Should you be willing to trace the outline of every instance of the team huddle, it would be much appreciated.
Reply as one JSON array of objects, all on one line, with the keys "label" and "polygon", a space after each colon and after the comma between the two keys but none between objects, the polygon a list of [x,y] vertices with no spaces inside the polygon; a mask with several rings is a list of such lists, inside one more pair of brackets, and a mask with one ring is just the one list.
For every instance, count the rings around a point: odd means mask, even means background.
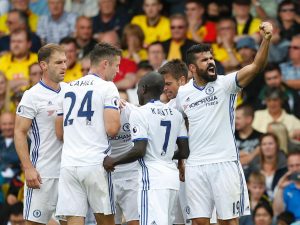
[{"label": "team huddle", "polygon": [[[90,54],[91,66],[89,73],[85,76],[69,83],[62,83],[67,68],[64,50],[56,44],[47,44],[39,50],[38,59],[43,72],[41,81],[26,92],[17,109],[15,136],[16,149],[23,166],[26,181],[24,200],[24,216],[27,224],[47,224],[54,214],[62,223],[83,225],[89,208],[94,213],[97,224],[109,225],[122,223],[123,216],[128,225],[167,225],[178,224],[209,225],[212,217],[217,218],[220,224],[238,225],[238,217],[250,214],[248,192],[234,137],[234,110],[237,93],[250,82],[266,63],[272,30],[271,24],[266,22],[261,25],[262,43],[253,63],[236,72],[224,76],[216,74],[216,67],[210,46],[206,44],[193,45],[187,52],[187,66],[181,60],[174,60],[167,63],[156,72],[149,72],[139,81],[137,91],[140,107],[134,106],[120,99],[116,86],[111,82],[118,71],[121,54],[120,50],[108,44],[102,43],[97,44]],[[174,92],[166,93],[170,101],[166,105],[160,101],[161,94],[167,91],[172,80],[179,81],[182,86]],[[27,141],[28,133],[32,142],[29,151]],[[193,75],[193,79],[187,82],[188,72]]]}]

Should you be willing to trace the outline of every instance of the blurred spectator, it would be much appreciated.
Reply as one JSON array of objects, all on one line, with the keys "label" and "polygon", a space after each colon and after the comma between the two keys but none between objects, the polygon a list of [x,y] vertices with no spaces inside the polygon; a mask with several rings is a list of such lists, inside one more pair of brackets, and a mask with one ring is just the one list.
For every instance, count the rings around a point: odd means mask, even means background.
[{"label": "blurred spectator", "polygon": [[10,112],[5,112],[1,114],[0,121],[1,134],[0,139],[0,169],[3,177],[7,179],[11,179],[19,169],[19,164],[20,162],[17,154],[16,151],[13,138],[14,136],[14,120],[15,118],[14,113]]},{"label": "blurred spectator", "polygon": [[212,43],[216,41],[217,32],[215,23],[211,21],[207,21],[205,17],[204,18],[205,12],[205,8],[204,3],[198,0],[187,0],[185,4],[185,10],[188,22],[188,32],[187,37],[192,40],[199,43],[202,42],[207,42]]},{"label": "blurred spectator", "polygon": [[[29,8],[29,1],[31,0],[11,0],[12,9],[15,9],[24,12],[27,16],[30,29],[32,32],[36,32],[37,30],[38,21],[39,19],[37,15],[32,12],[31,11]],[[7,19],[7,14],[5,14],[0,17],[0,33],[7,34],[9,34],[9,30],[7,24],[9,22]]]},{"label": "blurred spectator", "polygon": [[23,203],[21,202],[15,202],[14,204],[10,205],[5,205],[5,209],[4,207],[0,212],[0,224],[3,225],[25,225],[25,221],[23,217]]},{"label": "blurred spectator", "polygon": [[253,211],[258,204],[264,202],[262,203],[270,204],[268,197],[266,194],[266,179],[264,175],[260,172],[254,172],[250,174],[247,184],[250,194],[250,205],[252,213]]},{"label": "blurred spectator", "polygon": [[41,39],[43,43],[59,43],[60,40],[65,37],[74,34],[75,28],[76,15],[72,13],[68,13],[64,11],[64,0],[48,0],[48,5],[50,13],[50,15],[44,15],[39,18],[37,33]]},{"label": "blurred spectator", "polygon": [[280,88],[268,87],[265,93],[265,97],[267,109],[263,110],[256,110],[253,124],[253,128],[263,133],[267,131],[268,124],[274,121],[278,122],[282,122],[286,127],[289,133],[289,136],[293,139],[297,139],[299,134],[300,126],[300,120],[293,115],[286,113],[282,106],[284,101],[284,94]]},{"label": "blurred spectator", "polygon": [[252,0],[251,15],[252,15],[261,19],[261,20],[265,20],[269,18],[276,18],[277,14],[278,1],[274,0]]},{"label": "blurred spectator", "polygon": [[280,179],[278,183],[278,187],[275,193],[275,196],[273,204],[275,215],[278,215],[284,211],[288,211],[294,214],[296,221],[300,221],[300,163],[300,151],[296,151],[288,154],[287,161],[288,172]]},{"label": "blurred spectator", "polygon": [[67,68],[64,79],[64,82],[70,82],[79,79],[81,76],[82,78],[81,66],[80,64],[77,60],[77,46],[76,39],[72,37],[65,37],[58,43],[64,48],[67,59]]},{"label": "blurred spectator", "polygon": [[250,12],[251,4],[251,0],[233,0],[233,15],[234,15],[237,22],[237,35],[240,37],[244,35],[249,35],[254,38],[257,43],[259,43],[260,42],[259,27],[262,21],[259,19],[252,16]]},{"label": "blurred spectator", "polygon": [[300,144],[295,142],[290,139],[286,126],[283,123],[279,122],[273,122],[269,124],[268,123],[267,132],[275,134],[278,138],[280,146],[280,149],[284,151],[287,154],[292,151],[300,151]]},{"label": "blurred spectator", "polygon": [[[135,62],[131,60],[121,57],[121,59],[119,67],[119,71],[113,81],[119,90],[123,91],[128,89],[134,87],[134,86],[136,82],[136,78],[135,74],[137,70],[137,66]],[[110,31],[102,34],[101,37],[100,41],[108,43],[119,48],[120,46],[120,42],[117,34],[116,31]]]},{"label": "blurred spectator", "polygon": [[[8,12],[7,17],[7,25],[10,34],[15,31],[20,29],[29,30],[28,23],[28,19],[26,13],[23,12],[18,10],[12,10]],[[33,32],[30,32],[31,48],[29,49],[33,52],[37,53],[39,49],[41,46],[41,41],[39,37]],[[0,38],[0,52],[5,51],[9,51],[9,49],[10,35],[7,35]]]},{"label": "blurred spectator", "polygon": [[279,88],[281,89],[283,93],[285,98],[284,100],[283,107],[287,112],[297,116],[299,119],[300,115],[300,99],[298,93],[294,90],[290,88],[283,82],[280,68],[278,64],[269,63],[266,67],[264,71],[264,77],[265,83],[266,85],[261,89],[260,90],[258,97],[256,100],[257,101],[256,106],[257,109],[262,109],[266,107],[265,97],[266,89],[269,87]]},{"label": "blurred spectator", "polygon": [[279,63],[280,63],[287,60],[288,56],[288,48],[290,44],[290,40],[281,37],[280,34],[280,30],[278,21],[274,19],[269,19],[268,22],[270,22],[272,24],[273,28],[273,33],[271,41],[269,48],[269,51],[268,62]]},{"label": "blurred spectator", "polygon": [[168,40],[171,36],[169,19],[165,17],[160,14],[163,6],[162,5],[160,0],[144,0],[143,9],[145,13],[145,15],[140,15],[134,16],[131,22],[133,24],[140,26],[143,31],[145,36],[145,40],[144,43],[146,47],[153,42],[159,41],[163,41]]},{"label": "blurred spectator", "polygon": [[277,216],[277,225],[289,225],[293,223],[294,221],[295,223],[295,217],[293,213],[286,211],[287,212],[283,212]]},{"label": "blurred spectator", "polygon": [[43,0],[30,0],[30,6],[29,4],[30,10],[39,16],[43,15],[47,15],[49,14],[48,3],[47,1]]},{"label": "blurred spectator", "polygon": [[215,22],[215,23],[219,20],[220,12],[220,7],[218,3],[218,1],[212,0],[213,1],[209,1],[206,8],[206,13],[207,19],[208,21]]},{"label": "blurred spectator", "polygon": [[88,74],[90,69],[91,63],[89,55],[86,56],[80,60],[80,61],[82,76],[84,76]]},{"label": "blurred spectator", "polygon": [[266,133],[261,136],[260,143],[260,156],[255,157],[251,163],[249,168],[251,172],[259,171],[265,176],[266,180],[266,190],[268,197],[272,200],[274,196],[274,190],[280,178],[286,173],[287,169],[286,158],[284,153],[279,149],[279,145],[278,138],[274,134]]},{"label": "blurred spectator", "polygon": [[224,67],[225,68],[225,72],[229,72],[237,70],[239,66],[241,59],[235,47],[235,43],[234,39],[236,34],[236,24],[234,19],[230,17],[224,17],[219,20],[219,21],[217,25],[217,33],[218,31],[217,43],[213,44],[212,45],[213,52],[216,60],[220,61],[220,62]]},{"label": "blurred spectator", "polygon": [[[251,214],[253,213],[253,211],[257,205],[262,203],[265,204],[270,204],[268,197],[265,192],[266,190],[265,184],[265,180],[266,180],[263,174],[259,172],[255,172],[251,173],[248,179],[247,185],[249,192],[250,204],[251,210]],[[254,223],[252,215],[250,215],[246,215],[239,218],[239,224],[242,225],[253,225]]]},{"label": "blurred spectator", "polygon": [[29,83],[30,87],[31,87],[38,83],[41,79],[42,75],[42,71],[40,66],[38,62],[31,64],[29,67]]},{"label": "blurred spectator", "polygon": [[254,116],[254,110],[251,105],[241,104],[236,108],[235,127],[235,131],[236,147],[239,149],[240,161],[242,165],[246,179],[249,175],[249,169],[248,171],[249,164],[259,153],[259,140],[262,134],[256,130],[252,128],[252,124]]},{"label": "blurred spectator", "polygon": [[[252,63],[254,60],[258,48],[253,38],[249,36],[244,36],[237,41],[236,46],[238,52],[241,57],[240,68],[244,67]],[[243,102],[245,102],[254,106],[257,98],[258,96],[258,91],[256,90],[260,90],[263,87],[264,83],[263,75],[260,72],[244,89],[243,87],[242,94]]]},{"label": "blurred spectator", "polygon": [[29,67],[32,63],[37,62],[37,55],[30,52],[31,43],[30,38],[30,34],[25,30],[16,30],[11,34],[10,41],[10,52],[6,53],[0,57],[0,66],[1,70],[5,73],[6,77],[10,82],[10,87],[14,93],[28,86],[29,82]]},{"label": "blurred spectator", "polygon": [[300,92],[300,33],[292,38],[289,48],[289,57],[290,61],[280,64],[280,68],[282,73],[284,82],[290,87],[297,90],[299,94]]},{"label": "blurred spectator", "polygon": [[186,53],[189,48],[197,43],[187,38],[187,34],[188,24],[186,17],[180,14],[175,14],[170,17],[170,20],[171,38],[163,42],[162,43],[167,60],[169,61],[173,59],[180,59],[186,62]]},{"label": "blurred spectator", "polygon": [[137,66],[138,68],[136,74],[136,83],[135,87],[131,89],[127,89],[128,101],[133,104],[135,105],[139,105],[138,97],[137,92],[138,85],[139,81],[143,76],[149,72],[153,71],[153,67],[150,65],[148,61],[141,61]]},{"label": "blurred spectator", "polygon": [[10,7],[9,1],[7,0],[0,0],[0,16],[8,12],[8,11]]},{"label": "blurred spectator", "polygon": [[97,1],[95,0],[65,0],[65,4],[64,8],[66,12],[72,12],[77,14],[81,16],[82,15],[87,17],[91,17],[96,16],[99,10]]},{"label": "blurred spectator", "polygon": [[4,73],[0,70],[0,113],[6,112],[10,111],[11,113],[14,109],[10,101],[10,92],[9,85]]},{"label": "blurred spectator", "polygon": [[161,42],[154,42],[148,46],[148,58],[149,64],[153,67],[154,71],[156,71],[163,65],[167,62],[166,57],[163,46]]},{"label": "blurred spectator", "polygon": [[278,6],[278,19],[280,26],[280,34],[281,38],[289,40],[291,40],[293,36],[300,33],[300,25],[296,21],[296,5],[293,0],[283,0]]},{"label": "blurred spectator", "polygon": [[253,212],[253,215],[254,225],[272,225],[273,211],[272,207],[268,204],[264,203],[259,203],[255,208]]},{"label": "blurred spectator", "polygon": [[[16,92],[12,95],[11,100],[12,105],[13,104],[15,110],[18,106],[18,105],[20,102],[23,96],[24,92],[23,91],[20,91]],[[15,112],[15,111],[16,110],[12,111]]]},{"label": "blurred spectator", "polygon": [[117,6],[120,13],[125,13],[129,15],[130,20],[136,15],[144,13],[143,12],[143,1],[139,0],[118,0]]},{"label": "blurred spectator", "polygon": [[23,204],[20,202],[18,202],[16,203],[10,207],[10,212],[9,221],[10,225],[25,225],[25,219],[23,217]]},{"label": "blurred spectator", "polygon": [[82,59],[84,57],[89,54],[89,53],[94,47],[97,43],[97,41],[93,38],[92,27],[92,21],[89,17],[83,16],[81,16],[77,18],[76,23],[76,27],[75,36],[78,49],[78,59]]},{"label": "blurred spectator", "polygon": [[124,29],[121,42],[123,51],[123,57],[135,61],[137,64],[141,61],[147,60],[147,51],[143,46],[144,41],[145,37],[143,32],[141,28],[137,25],[133,24],[127,24]]},{"label": "blurred spectator", "polygon": [[124,26],[128,23],[130,18],[129,17],[126,13],[127,12],[119,13],[116,9],[116,0],[98,0],[99,6],[99,11],[97,15],[92,18],[94,38],[99,41],[100,41],[102,32],[114,31],[118,31],[117,32],[120,38],[121,37],[123,30]]}]

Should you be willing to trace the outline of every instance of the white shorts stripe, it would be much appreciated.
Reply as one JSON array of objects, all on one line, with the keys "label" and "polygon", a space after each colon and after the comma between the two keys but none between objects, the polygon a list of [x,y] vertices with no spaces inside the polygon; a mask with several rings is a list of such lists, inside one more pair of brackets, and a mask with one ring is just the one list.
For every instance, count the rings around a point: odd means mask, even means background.
[{"label": "white shorts stripe", "polygon": [[116,212],[115,210],[115,206],[114,202],[115,204],[114,196],[113,185],[112,183],[111,172],[108,172],[107,175],[108,179],[109,191],[110,202],[112,215],[113,214],[117,213]]}]

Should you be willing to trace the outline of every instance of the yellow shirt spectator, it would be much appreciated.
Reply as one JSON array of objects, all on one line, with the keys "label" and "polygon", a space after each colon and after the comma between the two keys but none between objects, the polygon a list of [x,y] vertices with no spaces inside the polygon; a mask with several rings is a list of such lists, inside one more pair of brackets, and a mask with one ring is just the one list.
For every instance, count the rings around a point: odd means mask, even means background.
[{"label": "yellow shirt spectator", "polygon": [[[35,14],[31,12],[29,12],[29,15],[28,20],[30,29],[32,32],[36,32],[37,31],[38,19],[38,15]],[[7,24],[7,14],[2,14],[4,15],[0,16],[0,33],[3,32],[5,34],[9,34],[9,30]]]},{"label": "yellow shirt spectator", "polygon": [[24,79],[24,78],[29,81],[29,66],[34,63],[38,61],[37,54],[33,53],[30,53],[27,57],[22,60],[16,60],[12,57],[11,53],[7,53],[0,57],[0,66],[1,70],[5,73],[7,80],[13,80]]},{"label": "yellow shirt spectator", "polygon": [[180,48],[184,42],[185,41],[178,41],[180,42],[175,41],[171,41],[170,46],[170,47],[167,60],[170,61],[174,59],[182,59],[182,57],[181,53]]},{"label": "yellow shirt spectator", "polygon": [[68,82],[66,83],[73,81],[82,77],[81,65],[77,62],[72,68],[67,69],[64,80],[64,82]]},{"label": "yellow shirt spectator", "polygon": [[[137,53],[139,60],[139,61],[143,61],[148,59],[148,54],[146,50],[144,49],[142,49],[138,52]],[[124,50],[122,53],[122,56],[125,58],[127,58],[138,63],[134,57],[130,56],[129,57],[129,53],[128,50]]]},{"label": "yellow shirt spectator", "polygon": [[171,38],[170,23],[169,19],[163,16],[161,16],[159,21],[157,25],[155,26],[148,26],[147,21],[147,17],[144,15],[136,15],[138,16],[134,16],[131,22],[133,24],[135,24],[141,27],[144,33],[145,37],[144,43],[147,45],[151,44],[152,42],[159,41],[165,41]]},{"label": "yellow shirt spectator", "polygon": [[[219,61],[222,62],[229,60],[229,56],[228,53],[224,47],[221,46],[223,45],[216,44],[212,44],[213,54],[214,52],[214,58]],[[241,61],[241,57],[235,49],[233,49],[234,53],[234,54],[238,60],[240,63]]]},{"label": "yellow shirt spectator", "polygon": [[[259,32],[259,27],[262,21],[261,20],[257,18],[253,18],[250,24],[248,33],[246,34],[251,35]],[[245,26],[245,24],[237,24],[237,27],[238,35],[242,35],[243,34],[243,30]]]}]

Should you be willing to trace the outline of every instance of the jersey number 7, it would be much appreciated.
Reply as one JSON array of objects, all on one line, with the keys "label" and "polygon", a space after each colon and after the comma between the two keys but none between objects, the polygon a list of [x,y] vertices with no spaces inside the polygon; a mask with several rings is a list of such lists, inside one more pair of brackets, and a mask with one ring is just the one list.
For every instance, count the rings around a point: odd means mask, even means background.
[{"label": "jersey number 7", "polygon": [[166,153],[169,141],[170,132],[171,128],[171,121],[161,121],[160,125],[163,126],[167,127],[166,128],[165,138],[163,146],[163,152],[162,150],[161,156],[164,156]]},{"label": "jersey number 7", "polygon": [[[88,122],[91,123],[91,119],[94,113],[91,108],[92,97],[93,91],[91,90],[89,91],[87,91],[81,103],[81,105],[77,113],[77,117],[85,117],[88,125]],[[67,92],[65,95],[65,99],[68,98],[72,99],[71,100],[71,104],[65,119],[64,122],[64,126],[72,125],[74,120],[75,119],[71,119],[70,116],[74,107],[76,100],[76,96],[74,92]],[[86,109],[86,110],[83,109],[87,108]]]}]

